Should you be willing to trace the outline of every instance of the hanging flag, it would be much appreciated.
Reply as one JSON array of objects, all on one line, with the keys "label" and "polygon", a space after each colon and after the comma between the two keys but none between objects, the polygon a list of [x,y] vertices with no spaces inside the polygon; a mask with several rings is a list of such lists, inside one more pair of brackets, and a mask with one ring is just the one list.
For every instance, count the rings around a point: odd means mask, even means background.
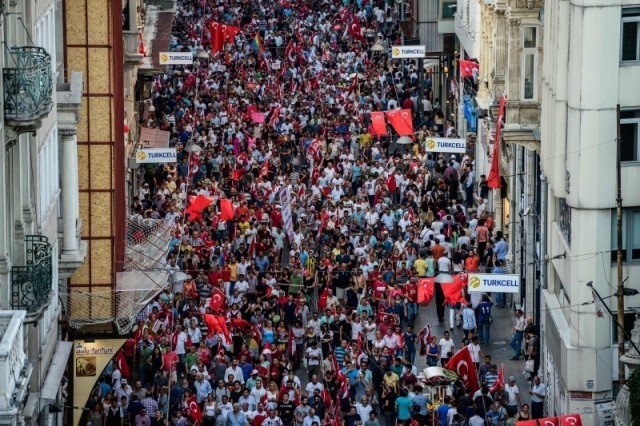
[{"label": "hanging flag", "polygon": [[394,173],[390,173],[385,182],[385,183],[389,192],[395,192],[396,188],[396,184],[395,180]]},{"label": "hanging flag", "polygon": [[395,129],[399,136],[408,136],[413,135],[413,126],[412,121],[411,110],[407,109],[401,110],[384,111],[386,116],[393,128]]},{"label": "hanging flag", "polygon": [[526,420],[524,421],[519,421],[514,424],[517,426],[539,426],[538,421],[536,420]]},{"label": "hanging flag", "polygon": [[203,416],[195,396],[193,396],[187,400],[187,406],[190,412],[190,415],[193,421],[199,422],[201,421]]},{"label": "hanging flag", "polygon": [[131,372],[127,361],[125,356],[124,355],[122,350],[120,350],[117,355],[116,358],[116,363],[121,373],[122,377],[128,379],[126,380],[131,380]]},{"label": "hanging flag", "polygon": [[214,54],[222,50],[224,43],[223,36],[224,38],[221,25],[217,22],[211,21],[209,24],[210,37],[211,47],[211,53]]},{"label": "hanging flag", "polygon": [[422,306],[427,306],[433,298],[434,294],[434,280],[433,276],[428,278],[422,278],[418,279],[417,286],[417,302]]},{"label": "hanging flag", "polygon": [[494,141],[494,148],[492,158],[492,162],[488,179],[488,186],[491,188],[497,189],[501,188],[501,183],[499,166],[500,160],[500,150],[499,150],[501,138],[501,131],[507,98],[504,94],[500,100],[499,109]]},{"label": "hanging flag", "polygon": [[428,322],[419,334],[420,344],[420,355],[423,356],[427,355],[427,347],[431,339],[430,323],[429,325]]},{"label": "hanging flag", "polygon": [[228,199],[220,199],[220,219],[223,220],[231,220],[233,219],[235,215],[232,201]]},{"label": "hanging flag", "polygon": [[215,312],[222,310],[224,306],[226,296],[225,295],[219,288],[214,288],[212,294],[209,305],[210,308]]},{"label": "hanging flag", "polygon": [[477,80],[478,73],[479,69],[479,64],[473,61],[459,60],[460,76],[463,78],[469,77],[474,79],[474,81]]},{"label": "hanging flag", "polygon": [[235,36],[239,33],[241,32],[241,28],[236,26],[227,26],[226,31],[226,39],[228,43],[233,44],[235,40]]},{"label": "hanging flag", "polygon": [[446,368],[455,371],[461,378],[465,387],[473,392],[477,391],[479,389],[478,378],[474,362],[472,361],[471,354],[468,348],[466,347],[457,352],[449,361]]},{"label": "hanging flag", "polygon": [[204,314],[203,318],[208,330],[208,334],[207,336],[208,338],[212,338],[215,334],[215,333],[220,331],[217,319],[214,315],[208,314]]},{"label": "hanging flag", "polygon": [[[556,417],[546,417],[548,418],[544,418],[538,419],[539,425],[544,426],[558,426],[558,418]],[[573,425],[573,422],[569,424]]]},{"label": "hanging flag", "polygon": [[371,112],[371,119],[373,131],[374,135],[381,136],[387,134],[387,130],[386,123],[384,117],[384,112]]},{"label": "hanging flag", "polygon": [[219,329],[223,334],[226,340],[226,342],[231,342],[231,337],[228,329],[226,324],[226,320],[224,316],[217,315],[216,318],[218,322]]},{"label": "hanging flag", "polygon": [[596,295],[594,291],[592,290],[593,301],[594,301],[595,306],[596,314],[598,318],[603,318],[604,316],[604,312],[603,307],[599,299]]},{"label": "hanging flag", "polygon": [[501,386],[505,384],[504,373],[504,365],[502,362],[500,368],[498,372],[498,376],[496,381],[489,391],[491,393],[493,393],[499,390]]}]

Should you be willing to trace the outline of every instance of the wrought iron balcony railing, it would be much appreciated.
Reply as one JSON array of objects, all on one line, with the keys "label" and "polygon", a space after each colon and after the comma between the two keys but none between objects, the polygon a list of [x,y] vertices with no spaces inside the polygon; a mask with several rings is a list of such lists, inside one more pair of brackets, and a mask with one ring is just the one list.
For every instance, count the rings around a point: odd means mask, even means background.
[{"label": "wrought iron balcony railing", "polygon": [[28,314],[38,313],[41,308],[47,304],[52,287],[52,248],[48,241],[48,238],[43,236],[25,236],[26,266],[13,266],[11,271],[12,287],[11,293],[12,301],[12,308],[15,310],[26,310]]},{"label": "wrought iron balcony railing", "polygon": [[4,115],[8,125],[14,127],[38,127],[42,119],[47,116],[53,105],[52,99],[53,83],[52,79],[51,56],[45,49],[39,47],[25,46],[23,47],[14,47],[10,49],[11,59],[3,70],[4,98]]}]

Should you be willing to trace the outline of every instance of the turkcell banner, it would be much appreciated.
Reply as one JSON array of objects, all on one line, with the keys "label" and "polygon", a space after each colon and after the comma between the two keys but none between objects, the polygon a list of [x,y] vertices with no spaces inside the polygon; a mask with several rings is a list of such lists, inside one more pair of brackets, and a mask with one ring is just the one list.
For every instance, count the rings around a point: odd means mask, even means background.
[{"label": "turkcell banner", "polygon": [[468,274],[468,292],[486,292],[509,293],[518,293],[520,290],[520,276],[516,274]]},{"label": "turkcell banner", "polygon": [[148,148],[138,150],[136,154],[136,161],[138,164],[145,163],[164,163],[177,162],[177,154],[175,148]]},{"label": "turkcell banner", "polygon": [[406,46],[392,46],[391,50],[393,59],[412,58],[424,58],[426,55],[426,49],[425,45],[408,45]]},{"label": "turkcell banner", "polygon": [[466,140],[462,138],[427,138],[425,146],[427,151],[450,153],[465,153],[466,149]]},{"label": "turkcell banner", "polygon": [[159,65],[193,65],[193,53],[189,52],[159,52]]}]

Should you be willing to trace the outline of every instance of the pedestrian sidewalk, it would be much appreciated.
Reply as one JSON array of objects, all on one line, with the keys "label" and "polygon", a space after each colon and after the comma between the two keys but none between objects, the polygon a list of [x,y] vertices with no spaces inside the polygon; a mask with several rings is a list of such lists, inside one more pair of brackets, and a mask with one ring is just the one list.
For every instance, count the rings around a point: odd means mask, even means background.
[{"label": "pedestrian sidewalk", "polygon": [[[514,354],[510,344],[514,322],[514,312],[509,308],[499,308],[493,307],[492,312],[493,323],[490,334],[490,345],[481,345],[484,355],[491,355],[493,363],[497,365],[499,370],[501,364],[504,364],[505,383],[511,375],[515,377],[520,390],[521,402],[530,404],[530,396],[528,392],[531,388],[530,383],[523,374],[524,364],[523,360],[515,361],[510,360]],[[429,322],[432,335],[437,336],[438,340],[442,337],[445,330],[449,330],[449,316],[448,309],[445,309],[445,322],[439,323],[436,310],[435,299],[426,307],[420,307],[414,326],[414,329],[417,335]],[[462,329],[454,327],[451,337],[454,341],[456,350],[460,349],[464,335]],[[426,356],[418,356],[416,358],[416,366],[420,372],[426,367]],[[482,364],[484,359],[479,360]]]}]

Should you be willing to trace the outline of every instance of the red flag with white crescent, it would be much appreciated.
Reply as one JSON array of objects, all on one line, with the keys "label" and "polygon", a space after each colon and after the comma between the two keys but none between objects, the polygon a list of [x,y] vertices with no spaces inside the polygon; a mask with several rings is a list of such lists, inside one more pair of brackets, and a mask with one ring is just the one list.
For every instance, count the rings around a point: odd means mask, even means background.
[{"label": "red flag with white crescent", "polygon": [[366,43],[366,39],[363,37],[360,24],[358,21],[357,17],[354,16],[349,25],[348,29],[348,33],[357,40],[363,43]]},{"label": "red flag with white crescent", "polygon": [[197,402],[197,400],[195,396],[193,396],[187,400],[187,406],[189,409],[191,414],[191,418],[195,421],[200,422],[202,419],[203,415]]},{"label": "red flag with white crescent", "polygon": [[424,328],[421,331],[419,335],[420,343],[420,355],[424,357],[427,353],[427,347],[431,339],[431,337],[430,324],[426,324]]},{"label": "red flag with white crescent", "polygon": [[571,414],[567,415],[561,416],[558,417],[559,423],[560,426],[582,426],[581,415],[579,414]]},{"label": "red flag with white crescent", "polygon": [[296,62],[297,50],[297,46],[294,40],[292,39],[291,39],[288,44],[285,50],[285,56],[289,62],[294,63]]},{"label": "red flag with white crescent", "polygon": [[226,296],[225,295],[220,289],[214,287],[209,305],[211,309],[215,312],[219,311],[223,308]]},{"label": "red flag with white crescent", "polygon": [[422,278],[418,280],[417,289],[418,294],[417,301],[421,306],[425,306],[429,304],[433,297],[434,293],[434,280],[433,276],[428,278]]},{"label": "red flag with white crescent", "polygon": [[465,387],[473,392],[477,391],[479,389],[478,378],[474,362],[472,361],[471,354],[468,348],[466,346],[458,352],[448,361],[447,368],[456,372],[461,378]]},{"label": "red flag with white crescent", "polygon": [[491,393],[493,393],[499,390],[501,385],[505,385],[504,372],[504,365],[502,362],[500,368],[498,372],[498,376],[496,381],[489,391]]},{"label": "red flag with white crescent", "polygon": [[203,318],[208,330],[208,335],[206,336],[210,338],[214,336],[216,332],[220,331],[217,319],[214,315],[208,314],[204,314]]},{"label": "red flag with white crescent", "polygon": [[373,134],[379,136],[386,135],[387,133],[386,121],[385,121],[383,112],[371,112],[372,127],[374,131]]},{"label": "red flag with white crescent", "polygon": [[407,109],[399,110],[385,111],[386,116],[393,128],[395,129],[399,136],[408,136],[413,135],[413,126],[412,121],[411,110]]}]

